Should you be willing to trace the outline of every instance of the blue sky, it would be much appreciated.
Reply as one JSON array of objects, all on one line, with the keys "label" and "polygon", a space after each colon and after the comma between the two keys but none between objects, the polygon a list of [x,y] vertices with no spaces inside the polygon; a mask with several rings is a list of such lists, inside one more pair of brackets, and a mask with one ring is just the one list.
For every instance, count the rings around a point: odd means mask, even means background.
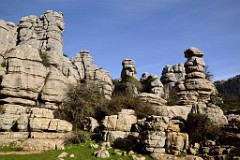
[{"label": "blue sky", "polygon": [[63,35],[64,45],[64,52],[71,58],[81,50],[86,49],[90,51],[96,64],[110,72],[113,78],[119,78],[122,67],[120,62],[126,58],[134,59],[138,73],[138,78],[144,72],[161,76],[162,68],[167,64],[173,65],[180,62],[184,63],[186,60],[183,53],[188,47],[196,47],[200,49],[205,53],[204,59],[208,66],[210,71],[214,74],[214,80],[226,79],[240,73],[240,0],[173,0],[30,0],[1,0],[0,19],[8,21],[14,21],[17,25],[22,16],[33,15],[41,16],[47,9],[63,12],[65,20],[65,30]]}]

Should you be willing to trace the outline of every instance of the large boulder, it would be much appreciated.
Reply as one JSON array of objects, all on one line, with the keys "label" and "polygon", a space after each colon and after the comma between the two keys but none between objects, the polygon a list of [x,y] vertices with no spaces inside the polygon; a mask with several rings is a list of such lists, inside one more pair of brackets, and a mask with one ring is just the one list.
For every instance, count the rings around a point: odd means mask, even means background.
[{"label": "large boulder", "polygon": [[224,126],[224,125],[228,124],[228,122],[227,118],[224,114],[221,108],[213,104],[207,104],[199,102],[200,103],[195,103],[192,108],[191,113],[198,114],[202,114],[207,116],[208,120],[215,125],[220,126]]},{"label": "large boulder", "polygon": [[121,131],[130,132],[133,125],[133,124],[137,123],[137,117],[133,114],[135,114],[134,110],[126,109],[122,109],[122,111],[117,115],[106,116],[103,121],[103,123],[104,127],[108,130],[117,131]]}]

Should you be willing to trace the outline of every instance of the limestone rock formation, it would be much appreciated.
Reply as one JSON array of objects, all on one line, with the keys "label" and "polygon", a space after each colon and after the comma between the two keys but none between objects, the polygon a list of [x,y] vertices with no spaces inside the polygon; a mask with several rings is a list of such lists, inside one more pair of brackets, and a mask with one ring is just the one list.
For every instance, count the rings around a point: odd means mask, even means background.
[{"label": "limestone rock formation", "polygon": [[115,91],[119,93],[133,94],[134,95],[138,94],[138,87],[136,82],[138,81],[136,77],[136,73],[135,62],[133,60],[129,59],[124,59],[122,62],[122,66],[121,77],[118,84],[115,87]]},{"label": "limestone rock formation", "polygon": [[22,18],[17,26],[11,23],[3,21],[0,21],[0,29],[1,43],[0,58],[1,66],[0,73],[2,89],[0,91],[1,97],[0,101],[4,103],[18,104],[45,107],[43,108],[57,109],[59,105],[62,101],[67,87],[70,84],[78,83],[83,80],[90,80],[99,85],[99,89],[102,91],[106,98],[110,99],[112,93],[113,87],[111,76],[108,72],[103,69],[98,67],[94,64],[89,52],[84,50],[70,61],[63,54],[63,44],[62,35],[64,28],[63,14],[60,12],[56,12],[48,10],[41,17],[33,16],[27,16]]},{"label": "limestone rock formation", "polygon": [[143,87],[142,92],[138,94],[138,96],[142,101],[146,103],[151,104],[151,107],[161,106],[165,104],[166,102],[167,101],[162,98],[164,95],[163,84],[162,84],[157,75],[150,75],[150,74],[146,72],[144,73],[143,73],[140,79],[140,81]]},{"label": "limestone rock formation", "polygon": [[112,78],[110,74],[102,68],[99,68],[96,64],[95,66],[94,61],[90,54],[90,52],[86,50],[82,50],[82,51],[70,60],[74,67],[75,69],[76,67],[79,76],[80,81],[82,80],[94,82],[95,84],[99,86],[99,88],[103,94],[104,94],[107,99],[110,99],[113,91],[113,87]]},{"label": "limestone rock formation", "polygon": [[187,61],[185,64],[186,73],[185,80],[177,83],[177,90],[180,97],[180,103],[185,105],[186,104],[192,104],[195,102],[203,102],[207,103],[210,99],[210,95],[214,93],[215,92],[215,88],[213,84],[208,80],[207,81],[205,73],[204,71],[206,66],[204,61],[202,57],[203,57],[203,52],[196,48],[189,48],[184,52],[185,54],[186,59],[187,57]]},{"label": "limestone rock formation", "polygon": [[124,59],[122,62],[123,69],[122,70],[121,74],[121,78],[124,82],[128,77],[132,77],[136,78],[136,75],[137,71],[136,73],[135,62],[133,60],[129,59]]},{"label": "limestone rock formation", "polygon": [[[53,111],[48,109],[25,107],[19,105],[5,104],[2,107],[2,112],[3,112],[0,116],[0,130],[2,131],[0,134],[0,146],[9,144],[10,143],[18,143],[15,145],[22,147],[26,150],[43,150],[64,149],[64,141],[71,136],[65,133],[72,131],[72,124],[64,120],[54,119]],[[22,142],[17,140],[22,139]]]},{"label": "limestone rock formation", "polygon": [[109,142],[115,146],[116,146],[123,145],[121,146],[127,145],[124,147],[129,146],[130,146],[134,144],[139,134],[140,133],[134,132],[132,132],[133,127],[137,122],[137,118],[135,115],[135,111],[130,109],[123,109],[116,115],[106,116],[103,121],[103,124],[105,128],[103,139],[104,141]]},{"label": "limestone rock formation", "polygon": [[163,96],[164,96],[163,84],[162,84],[157,75],[150,75],[150,74],[146,72],[144,73],[143,73],[140,79],[141,84],[142,82],[143,88],[143,92],[147,92],[151,93],[156,94],[162,97]]},{"label": "limestone rock formation", "polygon": [[185,69],[185,68],[183,64],[179,63],[180,64],[173,65],[175,66],[167,65],[163,68],[161,79],[162,84],[163,83],[165,95],[167,98],[169,94],[172,89],[176,84],[177,82],[182,81],[185,79],[185,74],[186,76]]},{"label": "limestone rock formation", "polygon": [[[83,50],[70,61],[63,53],[63,43],[62,34],[64,30],[64,21],[62,13],[49,10],[39,17],[35,16],[27,16],[22,18],[17,26],[13,23],[0,20],[0,83],[1,87],[0,92],[0,109],[4,111],[0,116],[0,125],[1,131],[36,132],[70,132],[72,127],[68,122],[54,118],[53,111],[59,108],[63,101],[68,85],[72,85],[86,81],[94,82],[107,99],[111,98],[113,87],[111,75],[103,69],[95,65],[89,51]],[[29,147],[34,149],[34,146]]]},{"label": "limestone rock formation", "polygon": [[193,105],[191,113],[198,114],[203,114],[207,116],[207,117],[211,122],[212,123],[218,126],[223,126],[229,123],[228,122],[228,121],[221,108],[213,104],[207,104],[199,102],[200,103],[196,103]]},{"label": "limestone rock formation", "polygon": [[182,152],[186,152],[189,146],[188,134],[184,133],[180,133],[180,128],[169,119],[169,117],[165,116],[150,116],[146,118],[146,120],[142,123],[141,123],[143,130],[144,131],[140,132],[140,137],[141,143],[145,151],[153,153],[169,153],[173,154],[178,155]]}]

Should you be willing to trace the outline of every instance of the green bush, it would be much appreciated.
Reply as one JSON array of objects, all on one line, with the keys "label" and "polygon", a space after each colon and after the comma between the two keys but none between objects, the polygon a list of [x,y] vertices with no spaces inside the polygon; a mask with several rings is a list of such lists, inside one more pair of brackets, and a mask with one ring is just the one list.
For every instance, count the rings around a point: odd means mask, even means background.
[{"label": "green bush", "polygon": [[153,111],[151,108],[150,104],[143,102],[137,97],[130,94],[115,94],[110,101],[107,101],[104,108],[105,109],[104,112],[108,115],[115,115],[123,109],[132,109],[135,111],[136,115],[139,118],[143,118],[152,115]]},{"label": "green bush", "polygon": [[87,118],[89,117],[93,117],[97,119],[97,120],[101,120],[105,115],[106,114],[102,111],[104,110],[103,108],[105,103],[105,99],[103,95],[99,92],[99,90],[98,86],[93,83],[82,83],[84,84],[71,85],[69,86],[63,103],[61,108],[55,112],[55,115],[60,118],[68,121],[72,123],[75,130],[80,129],[84,129],[87,123]]},{"label": "green bush", "polygon": [[80,131],[77,131],[73,132],[73,136],[71,138],[67,139],[68,140],[64,143],[69,144],[79,144],[86,143],[86,142],[91,140],[90,138],[90,134],[87,132],[79,130]]},{"label": "green bush", "polygon": [[150,92],[152,88],[152,87],[151,83],[158,79],[159,78],[155,78],[151,76],[150,76],[145,80],[141,81],[142,86],[142,90],[140,91],[145,92]]},{"label": "green bush", "polygon": [[4,60],[1,64],[1,67],[5,68],[6,66],[7,68],[7,64]]},{"label": "green bush", "polygon": [[123,81],[129,83],[134,84],[134,85],[137,89],[138,91],[142,90],[142,86],[141,82],[137,79],[131,76],[126,76],[125,80]]},{"label": "green bush", "polygon": [[200,142],[206,140],[216,140],[224,134],[224,132],[221,127],[218,126],[213,124],[207,117],[206,115],[200,114],[194,114],[190,113],[188,116],[188,118],[186,124],[186,131],[189,135],[189,138],[191,143]]},{"label": "green bush", "polygon": [[7,145],[6,146],[2,146],[0,149],[0,151],[4,152],[19,151],[23,151],[24,149],[25,148],[16,145],[17,143],[17,141],[12,141],[14,142],[11,142]]}]

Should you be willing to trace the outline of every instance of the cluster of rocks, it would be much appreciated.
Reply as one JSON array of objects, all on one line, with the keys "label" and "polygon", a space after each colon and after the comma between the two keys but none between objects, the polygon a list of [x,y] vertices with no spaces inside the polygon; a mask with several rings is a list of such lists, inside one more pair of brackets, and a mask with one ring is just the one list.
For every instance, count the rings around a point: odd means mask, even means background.
[{"label": "cluster of rocks", "polygon": [[170,92],[171,92],[171,91],[175,86],[177,82],[185,80],[185,74],[186,76],[185,69],[185,68],[183,64],[180,63],[172,66],[171,65],[167,65],[163,68],[162,72],[161,81],[163,83],[164,89],[165,97],[168,97]]},{"label": "cluster of rocks", "polygon": [[[62,13],[49,10],[39,17],[35,16],[27,16],[22,18],[17,26],[13,23],[0,20],[0,83],[1,87],[0,92],[0,109],[5,111],[1,115],[1,125],[0,127],[2,131],[24,131],[33,133],[36,129],[42,132],[65,132],[65,129],[60,129],[65,125],[65,121],[54,119],[52,112],[60,107],[63,101],[68,85],[74,85],[83,81],[92,82],[99,86],[99,89],[107,99],[111,98],[113,87],[111,75],[103,69],[95,65],[89,51],[83,50],[70,61],[63,52],[63,44],[62,35],[64,28],[64,21]],[[44,114],[50,112],[45,116],[35,118],[33,113],[37,110],[38,107],[40,112]],[[70,131],[69,127],[66,131]]]},{"label": "cluster of rocks", "polygon": [[64,149],[64,141],[68,138],[70,138],[71,134],[66,134],[66,132],[72,131],[72,124],[64,120],[54,119],[54,115],[52,110],[39,108],[25,107],[19,105],[5,104],[1,107],[2,113],[0,116],[0,146],[7,145],[10,143],[17,143],[16,146],[22,147],[26,150],[41,150]]},{"label": "cluster of rocks", "polygon": [[205,71],[205,63],[202,57],[203,57],[203,52],[196,48],[189,48],[184,52],[186,59],[187,57],[187,61],[185,64],[186,74],[185,79],[186,80],[177,82],[176,86],[178,94],[180,97],[180,101],[179,103],[184,105],[188,104],[192,104],[196,102],[203,102],[207,103],[210,99],[210,95],[214,93],[215,92],[215,88],[213,84],[206,78]]},{"label": "cluster of rocks", "polygon": [[169,153],[173,154],[178,155],[182,152],[186,152],[189,145],[188,134],[180,132],[180,128],[178,123],[167,116],[150,116],[144,119],[138,119],[135,115],[133,110],[123,109],[118,115],[106,116],[104,120],[103,119],[103,124],[106,130],[104,136],[104,140],[113,144],[114,145],[119,147],[119,145],[128,149],[130,149],[134,146],[140,146],[145,151],[152,153]]},{"label": "cluster of rocks", "polygon": [[[2,98],[0,99],[6,103],[14,103],[30,105],[42,105],[47,108],[56,109],[63,100],[67,85],[79,83],[82,80],[91,80],[99,84],[99,87],[108,99],[110,98],[113,86],[110,74],[106,71],[94,65],[93,60],[88,51],[83,51],[70,61],[69,61],[67,57],[63,56],[63,49],[62,34],[64,27],[63,15],[59,12],[47,11],[40,17],[34,16],[28,16],[22,18],[18,26],[11,26],[16,29],[7,31],[1,29],[0,35],[6,38],[12,36],[14,30],[16,33],[15,39],[9,39],[8,42],[2,42],[1,44],[9,48],[0,51],[1,74],[2,80],[1,84],[2,88],[0,92]],[[0,23],[5,28],[9,27],[9,23]]]}]

